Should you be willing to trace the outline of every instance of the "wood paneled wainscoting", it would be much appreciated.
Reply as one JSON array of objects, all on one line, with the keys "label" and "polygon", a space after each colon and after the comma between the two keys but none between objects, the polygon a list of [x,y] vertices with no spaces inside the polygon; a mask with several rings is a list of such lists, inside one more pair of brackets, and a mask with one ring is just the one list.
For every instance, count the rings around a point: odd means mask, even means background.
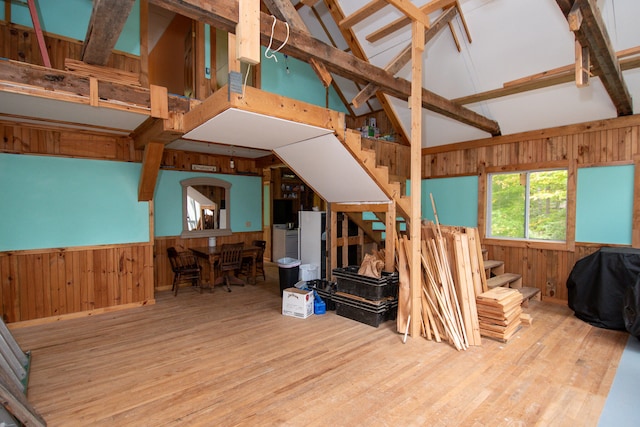
[{"label": "wood paneled wainscoting", "polygon": [[[605,244],[576,240],[576,192],[577,174],[583,168],[630,165],[636,167],[633,182],[620,183],[633,188],[633,214],[630,239],[632,247],[640,247],[640,115],[625,117],[502,136],[424,149],[422,153],[423,179],[478,176],[478,228],[481,234],[483,246],[487,249],[489,258],[505,262],[505,271],[522,275],[524,285],[539,288],[544,299],[566,302],[568,297],[566,281],[576,261],[596,251],[603,246],[626,246],[617,244]],[[568,169],[566,242],[559,243],[487,239],[485,234],[487,195],[487,174],[491,172],[506,172],[560,168]],[[606,227],[607,218],[602,218],[602,227]]]},{"label": "wood paneled wainscoting", "polygon": [[[154,254],[155,291],[172,289],[173,275],[167,254],[167,248],[174,247],[179,251],[187,250],[192,247],[202,247],[208,245],[208,238],[183,239],[178,236],[171,236],[167,237],[155,237]],[[263,232],[257,232],[235,233],[229,236],[220,236],[216,238],[216,244],[220,245],[224,243],[233,243],[242,241],[246,244],[250,244],[254,240],[263,240]],[[208,266],[206,262],[202,262],[204,278],[208,276]]]},{"label": "wood paneled wainscoting", "polygon": [[488,251],[489,259],[505,261],[505,271],[522,274],[523,285],[541,288],[541,295],[546,300],[568,301],[566,282],[576,261],[596,251],[600,247],[595,245],[576,245],[575,251],[564,251],[495,245],[487,243],[483,245]]},{"label": "wood paneled wainscoting", "polygon": [[0,253],[0,282],[1,286],[0,301],[1,314],[5,322],[15,322],[38,323],[36,319],[47,322],[56,317],[68,317],[75,313],[79,316],[147,304],[154,302],[153,276],[153,249],[150,243],[134,244],[5,252]]}]

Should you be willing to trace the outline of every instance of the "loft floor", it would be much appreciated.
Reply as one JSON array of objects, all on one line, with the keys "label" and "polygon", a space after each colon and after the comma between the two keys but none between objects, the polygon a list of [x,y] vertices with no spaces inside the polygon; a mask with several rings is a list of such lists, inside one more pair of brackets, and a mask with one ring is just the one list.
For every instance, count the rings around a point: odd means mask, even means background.
[{"label": "loft floor", "polygon": [[231,294],[218,287],[214,294],[183,288],[175,298],[171,292],[158,292],[155,305],[43,325],[18,328],[12,332],[24,350],[32,350],[33,360],[27,398],[50,425],[146,425],[283,425],[292,426],[359,425],[376,426],[389,425],[492,426],[537,425],[596,426],[629,334],[595,328],[574,317],[568,307],[546,303],[532,302],[527,310],[533,317],[533,324],[524,328],[507,344],[483,338],[483,345],[459,353],[451,346],[410,337],[403,345],[392,321],[375,328],[329,313],[304,320],[281,316],[277,266],[268,264],[266,282],[234,288]]}]

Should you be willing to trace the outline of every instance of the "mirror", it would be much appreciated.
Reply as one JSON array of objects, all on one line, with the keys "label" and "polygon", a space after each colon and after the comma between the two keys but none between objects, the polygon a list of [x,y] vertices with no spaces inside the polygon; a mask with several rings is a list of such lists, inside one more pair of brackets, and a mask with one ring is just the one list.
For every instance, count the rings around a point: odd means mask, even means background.
[{"label": "mirror", "polygon": [[215,178],[199,177],[181,181],[182,189],[183,223],[182,238],[192,238],[222,236],[232,234],[230,226],[230,191],[231,183]]}]

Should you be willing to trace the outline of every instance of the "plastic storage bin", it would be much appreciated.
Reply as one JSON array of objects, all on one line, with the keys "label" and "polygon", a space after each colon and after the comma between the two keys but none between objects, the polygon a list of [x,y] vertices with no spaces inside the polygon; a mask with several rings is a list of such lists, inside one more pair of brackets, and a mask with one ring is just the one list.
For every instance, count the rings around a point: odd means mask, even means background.
[{"label": "plastic storage bin", "polygon": [[320,278],[318,272],[319,270],[317,265],[313,264],[301,264],[300,267],[300,280],[306,281],[310,281],[315,280]]},{"label": "plastic storage bin", "polygon": [[286,257],[284,258],[278,259],[277,263],[279,268],[279,278],[280,292],[282,296],[284,290],[288,288],[293,287],[298,281],[299,273],[299,269],[301,261],[294,258]]},{"label": "plastic storage bin", "polygon": [[377,301],[389,297],[397,297],[399,276],[397,272],[390,273],[382,271],[382,277],[378,279],[367,276],[357,274],[359,266],[348,266],[343,268],[337,268],[332,270],[332,274],[337,280],[337,291],[346,293],[364,298],[368,300]]},{"label": "plastic storage bin", "polygon": [[397,314],[397,299],[388,299],[383,301],[371,302],[367,302],[361,299],[354,299],[337,294],[332,296],[336,309],[336,314],[374,327],[378,327],[382,323],[386,321],[395,319]]},{"label": "plastic storage bin", "polygon": [[326,280],[322,280],[318,279],[307,282],[308,288],[315,290],[320,297],[325,301],[326,306],[326,310],[335,310],[335,305],[332,297],[335,292],[335,288],[336,284],[332,282]]}]

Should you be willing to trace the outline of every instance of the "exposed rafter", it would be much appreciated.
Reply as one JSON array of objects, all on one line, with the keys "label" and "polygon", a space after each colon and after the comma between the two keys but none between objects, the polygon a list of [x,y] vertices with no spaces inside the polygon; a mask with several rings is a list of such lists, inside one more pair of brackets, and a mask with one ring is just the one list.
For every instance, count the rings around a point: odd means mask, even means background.
[{"label": "exposed rafter", "polygon": [[[377,92],[376,97],[397,135],[397,142],[404,145],[408,145],[409,139],[395,111],[386,97],[382,92]],[[352,29],[345,27],[339,27],[340,32],[350,50],[354,56],[363,60],[368,60]],[[326,5],[335,22],[339,22],[345,17],[344,13],[336,0],[325,0]],[[365,85],[355,82],[358,89]]]},{"label": "exposed rafter", "polygon": [[[570,82],[575,80],[575,64],[568,65],[545,71],[528,76],[512,81],[504,83],[502,88],[495,89],[467,96],[454,99],[452,101],[465,105],[502,97]],[[636,56],[640,53],[640,47],[618,52],[617,56],[622,71],[638,68],[640,68],[640,57]]]},{"label": "exposed rafter", "polygon": [[386,0],[375,0],[366,4],[362,7],[350,15],[345,17],[338,22],[339,27],[344,28],[350,28],[388,5]]},{"label": "exposed rafter", "polygon": [[[402,12],[413,21],[420,22],[427,30],[431,25],[429,15],[408,0],[387,0],[387,2],[395,7]],[[435,3],[440,3],[440,0],[436,0]]]},{"label": "exposed rafter", "polygon": [[[307,62],[312,58],[324,63],[329,70],[348,79],[365,84],[372,82],[378,85],[385,93],[403,100],[408,100],[411,93],[411,83],[404,79],[396,78],[384,70],[354,56],[326,44],[297,29],[290,29],[288,39],[286,29],[282,22],[272,30],[273,19],[268,15],[261,12],[261,26],[262,42],[266,45],[272,37],[274,42],[281,43],[288,42],[280,51]],[[233,0],[218,0],[205,6],[199,0],[152,0],[151,3],[220,29],[233,33],[238,19],[238,2]],[[500,129],[496,122],[450,101],[445,98],[423,88],[422,107],[458,121],[485,131],[493,135],[500,135]]]},{"label": "exposed rafter", "polygon": [[573,24],[571,29],[582,46],[589,49],[591,60],[594,66],[595,74],[599,77],[608,93],[616,109],[619,116],[633,114],[633,106],[630,94],[623,78],[621,70],[599,10],[594,0],[555,0],[565,16]]},{"label": "exposed rafter", "polygon": [[[446,25],[457,15],[458,11],[456,7],[450,7],[441,15],[438,18],[429,29],[425,31],[425,43],[427,43]],[[394,75],[400,71],[404,66],[410,62],[411,58],[411,44],[408,44],[385,68],[385,70]],[[366,86],[356,95],[352,101],[353,105],[357,108],[375,94],[378,89],[376,85],[370,83]]]},{"label": "exposed rafter", "polygon": [[[373,43],[411,24],[411,18],[408,16],[404,16],[370,34],[366,38],[368,42]],[[457,3],[456,0],[434,0],[422,6],[419,10],[424,14],[427,15],[439,9],[447,7],[455,3]]]},{"label": "exposed rafter", "polygon": [[133,6],[136,0],[94,0],[92,13],[86,35],[83,48],[82,57],[82,61],[94,65],[106,65],[112,50],[115,46]]}]

